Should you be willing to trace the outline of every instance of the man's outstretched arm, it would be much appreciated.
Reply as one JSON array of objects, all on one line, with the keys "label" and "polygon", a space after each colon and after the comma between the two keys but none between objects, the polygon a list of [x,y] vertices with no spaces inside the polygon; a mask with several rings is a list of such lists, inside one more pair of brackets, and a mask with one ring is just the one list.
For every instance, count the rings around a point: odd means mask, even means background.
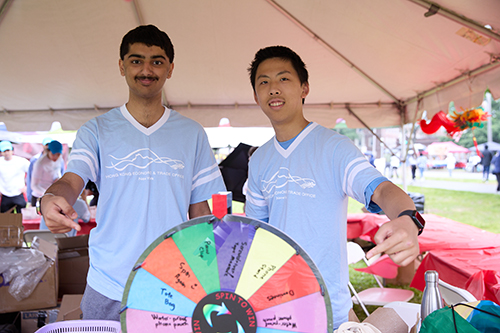
[{"label": "man's outstretched arm", "polygon": [[76,174],[68,172],[61,178],[51,186],[47,190],[41,200],[40,205],[45,222],[50,231],[54,233],[64,233],[72,230],[70,229],[81,230],[80,225],[72,220],[78,217],[72,206],[80,194],[85,184],[83,180]]}]

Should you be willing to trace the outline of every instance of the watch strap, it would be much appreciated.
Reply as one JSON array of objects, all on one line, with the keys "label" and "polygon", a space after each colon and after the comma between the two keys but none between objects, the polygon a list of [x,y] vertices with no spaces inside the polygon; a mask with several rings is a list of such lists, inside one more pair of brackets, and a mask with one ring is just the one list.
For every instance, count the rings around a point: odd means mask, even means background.
[{"label": "watch strap", "polygon": [[419,214],[417,210],[405,210],[398,215],[398,217],[405,216],[405,215],[410,216],[410,217],[417,227],[418,229],[418,235],[420,235],[421,234],[423,230],[425,225],[425,220],[423,224],[421,221],[420,222],[416,215]]},{"label": "watch strap", "polygon": [[38,198],[36,202],[36,211],[38,215],[43,215],[41,208],[41,201],[43,198],[44,197],[49,195],[51,196],[55,196],[55,194],[51,193],[45,193],[45,194]]}]

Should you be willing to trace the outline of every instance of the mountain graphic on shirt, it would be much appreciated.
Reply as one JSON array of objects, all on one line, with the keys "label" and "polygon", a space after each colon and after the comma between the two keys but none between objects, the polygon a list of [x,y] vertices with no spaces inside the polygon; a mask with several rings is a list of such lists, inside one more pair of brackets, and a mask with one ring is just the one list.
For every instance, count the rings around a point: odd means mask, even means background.
[{"label": "mountain graphic on shirt", "polygon": [[316,186],[316,182],[312,179],[308,178],[303,178],[299,176],[294,176],[290,174],[290,169],[283,167],[281,167],[278,172],[273,175],[269,181],[262,180],[262,191],[269,193],[274,189],[278,189],[283,187],[289,183],[295,183],[304,189],[309,188]]},{"label": "mountain graphic on shirt", "polygon": [[184,168],[184,164],[181,160],[176,160],[166,157],[160,157],[149,148],[143,148],[135,151],[124,157],[120,158],[116,157],[112,155],[108,155],[115,161],[110,165],[105,167],[114,169],[118,171],[122,171],[129,166],[140,169],[144,169],[150,165],[154,163],[159,164],[165,164],[176,170]]}]

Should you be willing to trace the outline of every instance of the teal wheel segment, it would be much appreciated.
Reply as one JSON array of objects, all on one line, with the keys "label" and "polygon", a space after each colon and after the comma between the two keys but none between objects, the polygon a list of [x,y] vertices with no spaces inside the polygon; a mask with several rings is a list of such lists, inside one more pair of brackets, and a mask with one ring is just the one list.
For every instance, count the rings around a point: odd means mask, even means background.
[{"label": "teal wheel segment", "polygon": [[135,309],[173,315],[190,317],[196,307],[196,303],[191,300],[143,269],[139,269],[136,274],[129,291],[127,301],[127,309]]}]

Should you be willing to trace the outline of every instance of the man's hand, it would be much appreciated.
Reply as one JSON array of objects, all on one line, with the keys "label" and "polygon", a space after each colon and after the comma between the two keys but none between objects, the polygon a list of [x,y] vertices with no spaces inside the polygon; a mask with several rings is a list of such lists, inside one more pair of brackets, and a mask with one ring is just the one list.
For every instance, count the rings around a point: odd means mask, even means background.
[{"label": "man's hand", "polygon": [[374,240],[377,245],[367,253],[367,259],[381,253],[386,253],[396,264],[404,266],[408,265],[416,258],[419,253],[418,236],[418,228],[409,216],[397,217],[403,210],[414,210],[415,206],[411,198],[401,189],[389,181],[385,181],[378,186],[373,193],[372,200],[379,205],[390,220],[382,225],[375,235]]},{"label": "man's hand", "polygon": [[394,263],[403,266],[410,264],[418,255],[420,253],[418,241],[418,229],[409,216],[402,216],[383,224],[374,236],[374,240],[377,245],[366,254],[368,259],[378,254],[383,253],[387,253]]},{"label": "man's hand", "polygon": [[49,187],[45,193],[49,193],[53,195],[46,195],[40,200],[42,214],[43,214],[47,227],[54,233],[63,233],[71,231],[72,228],[80,232],[81,228],[78,223],[76,223],[72,220],[78,217],[72,206],[81,192],[84,186],[84,183],[81,177],[71,172],[67,172],[57,181]]},{"label": "man's hand", "polygon": [[41,200],[41,209],[46,224],[49,230],[53,233],[66,233],[74,229],[80,232],[81,228],[79,224],[74,222],[73,219],[77,219],[78,215],[71,205],[67,201],[63,196],[44,196]]}]

